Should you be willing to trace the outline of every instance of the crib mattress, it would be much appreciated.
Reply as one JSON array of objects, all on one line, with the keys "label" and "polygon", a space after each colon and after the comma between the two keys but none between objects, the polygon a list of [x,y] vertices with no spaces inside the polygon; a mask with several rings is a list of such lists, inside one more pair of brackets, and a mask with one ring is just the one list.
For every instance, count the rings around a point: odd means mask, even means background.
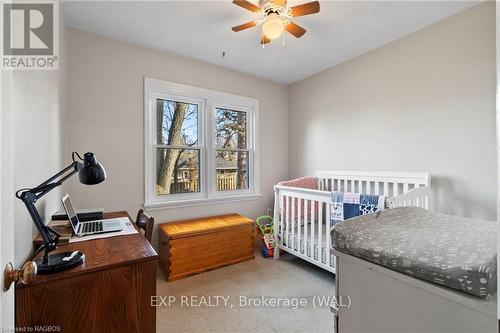
[{"label": "crib mattress", "polygon": [[[313,247],[313,257],[311,254],[310,225],[309,225],[307,241],[304,240],[304,226],[301,227],[301,231],[302,235],[298,236],[298,228],[295,229],[293,236],[290,231],[287,238],[284,234],[284,245],[285,245],[291,248],[293,244],[293,249],[298,252],[316,260],[318,260],[318,234],[319,236],[317,225],[316,225],[314,233],[315,237],[315,243]],[[329,246],[327,242],[326,236],[328,231],[325,225],[322,225],[322,234],[321,257],[321,262],[326,265],[326,257],[327,251],[330,251]],[[330,257],[330,266],[335,268],[335,258],[332,254]]]},{"label": "crib mattress", "polygon": [[408,275],[483,298],[490,298],[496,290],[497,270],[496,222],[470,219],[434,213],[421,208],[409,207],[402,207],[357,217],[337,224],[331,232],[332,245],[337,250],[386,267]]}]

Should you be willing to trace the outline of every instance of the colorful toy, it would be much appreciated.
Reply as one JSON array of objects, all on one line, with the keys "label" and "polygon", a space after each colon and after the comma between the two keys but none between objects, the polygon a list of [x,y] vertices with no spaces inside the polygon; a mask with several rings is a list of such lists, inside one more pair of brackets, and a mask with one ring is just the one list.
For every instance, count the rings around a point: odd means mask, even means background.
[{"label": "colorful toy", "polygon": [[272,257],[274,253],[275,243],[274,238],[273,217],[266,215],[256,218],[256,224],[258,228],[258,233],[259,237],[263,242],[264,245],[261,252],[264,258]]}]

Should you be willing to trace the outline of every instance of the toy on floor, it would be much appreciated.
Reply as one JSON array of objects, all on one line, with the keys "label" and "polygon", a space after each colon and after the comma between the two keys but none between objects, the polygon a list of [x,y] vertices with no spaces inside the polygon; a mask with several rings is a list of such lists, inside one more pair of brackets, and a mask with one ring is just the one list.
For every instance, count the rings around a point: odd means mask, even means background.
[{"label": "toy on floor", "polygon": [[274,253],[275,245],[274,237],[273,218],[267,215],[257,217],[256,224],[258,228],[258,233],[259,237],[263,242],[263,247],[261,253],[264,258],[272,257]]}]

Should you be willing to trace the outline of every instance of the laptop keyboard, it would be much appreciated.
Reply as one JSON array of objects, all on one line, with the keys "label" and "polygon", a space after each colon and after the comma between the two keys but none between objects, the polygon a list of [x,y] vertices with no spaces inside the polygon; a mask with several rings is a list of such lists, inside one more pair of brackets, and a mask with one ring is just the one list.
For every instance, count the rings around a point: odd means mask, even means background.
[{"label": "laptop keyboard", "polygon": [[103,225],[102,221],[93,221],[91,222],[87,222],[83,223],[82,233],[90,233],[99,232],[103,231]]}]

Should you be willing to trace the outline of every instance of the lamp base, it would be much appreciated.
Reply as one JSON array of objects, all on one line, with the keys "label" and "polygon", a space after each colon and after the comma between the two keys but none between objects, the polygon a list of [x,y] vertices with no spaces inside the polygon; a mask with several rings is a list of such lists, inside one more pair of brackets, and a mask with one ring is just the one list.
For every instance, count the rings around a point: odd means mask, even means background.
[{"label": "lamp base", "polygon": [[42,263],[43,258],[36,260],[37,270],[37,274],[49,274],[54,273],[72,268],[81,264],[85,261],[85,256],[82,252],[78,251],[71,252],[63,252],[55,254],[49,255],[47,263]]}]

